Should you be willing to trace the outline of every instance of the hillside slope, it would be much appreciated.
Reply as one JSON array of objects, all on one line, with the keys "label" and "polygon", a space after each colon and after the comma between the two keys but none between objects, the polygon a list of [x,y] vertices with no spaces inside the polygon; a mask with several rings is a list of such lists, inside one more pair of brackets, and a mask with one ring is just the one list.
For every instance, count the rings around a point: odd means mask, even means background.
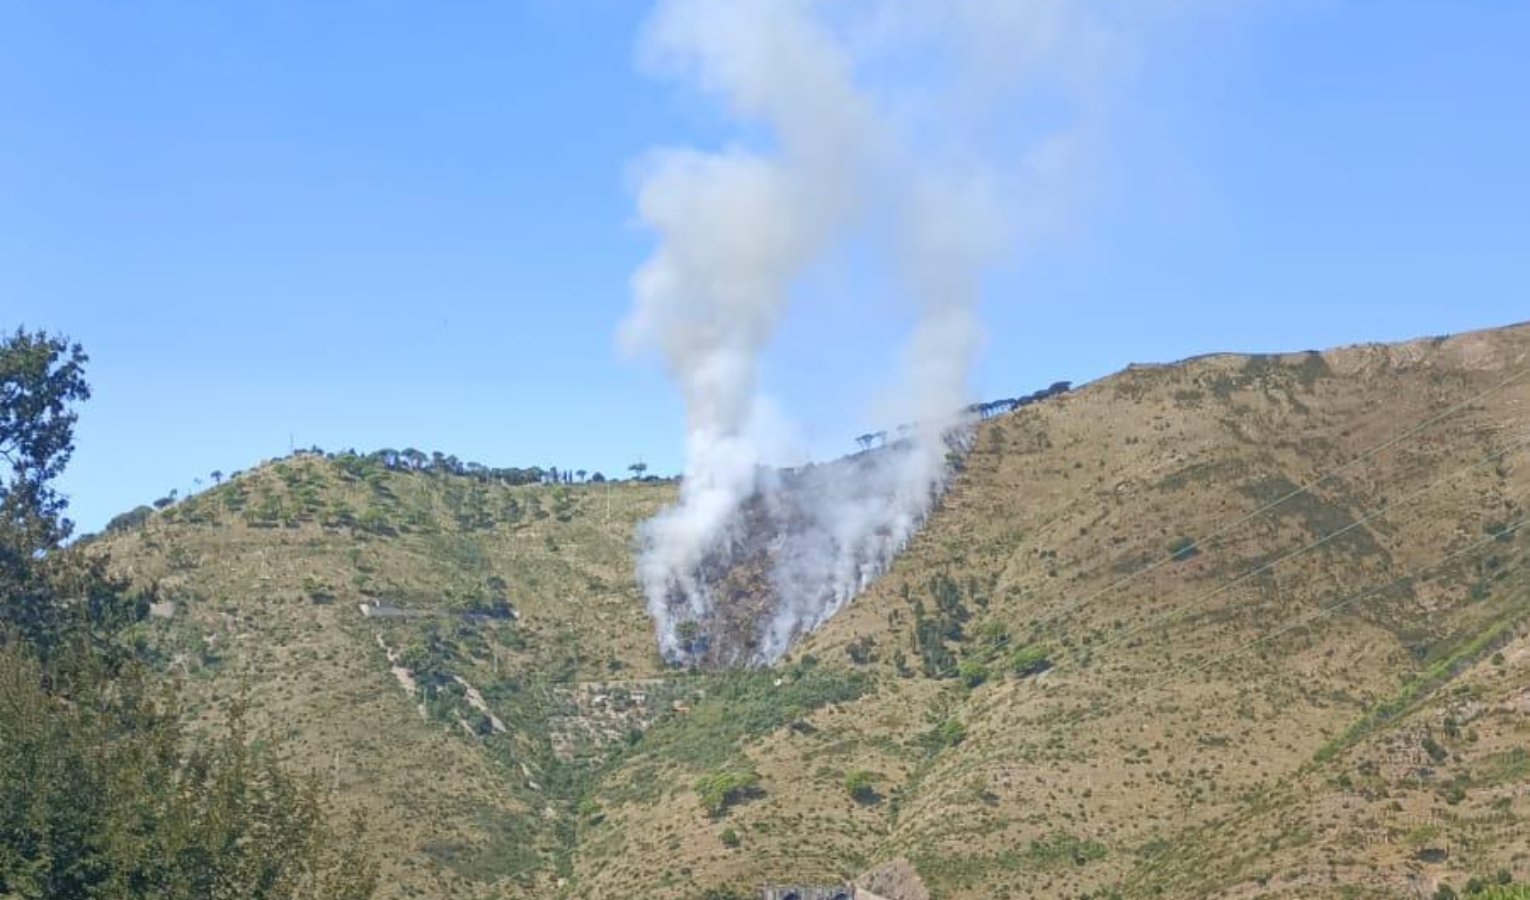
[{"label": "hillside slope", "polygon": [[[506,887],[546,896],[567,845],[558,832],[570,815],[543,770],[557,762],[547,724],[569,704],[550,685],[605,678],[640,679],[660,672],[652,631],[631,578],[628,540],[635,524],[658,510],[672,495],[668,485],[502,486],[456,476],[387,469],[373,460],[302,455],[261,467],[151,517],[144,525],[104,540],[122,574],[157,588],[162,601],[140,638],[216,723],[229,700],[242,699],[294,763],[332,783],[339,805],[364,810],[390,883],[400,896],[502,896]],[[570,732],[574,747],[588,739]]]},{"label": "hillside slope", "polygon": [[142,635],[217,722],[219,705],[244,695],[294,763],[331,780],[337,805],[367,810],[393,896],[701,897],[705,891],[844,879],[906,857],[935,898],[1094,896],[1395,896],[1499,874],[1530,880],[1524,821],[1530,813],[1529,570],[1521,528],[1530,484],[1530,328],[1521,326],[1455,337],[1285,356],[1218,356],[1130,370],[983,424],[953,491],[889,573],[773,671],[685,673],[662,670],[631,574],[631,529],[673,497],[669,484],[510,487],[349,459],[287,459],[238,478],[105,541],[122,569],[177,602]]}]

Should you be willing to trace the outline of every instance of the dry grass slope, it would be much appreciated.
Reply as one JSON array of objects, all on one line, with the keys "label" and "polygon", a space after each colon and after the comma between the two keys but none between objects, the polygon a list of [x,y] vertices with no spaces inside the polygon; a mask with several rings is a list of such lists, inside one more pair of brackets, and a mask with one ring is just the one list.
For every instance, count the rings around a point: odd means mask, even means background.
[{"label": "dry grass slope", "polygon": [[[1170,366],[1139,367],[984,424],[955,489],[894,569],[774,671],[700,674],[662,672],[630,570],[631,529],[672,497],[670,485],[505,487],[307,457],[274,463],[191,500],[108,542],[123,569],[177,602],[174,616],[146,627],[143,641],[184,677],[213,724],[228,699],[244,694],[295,763],[333,781],[336,805],[367,810],[394,896],[697,898],[772,882],[839,881],[905,856],[936,898],[1432,895],[1438,884],[1529,877],[1530,576],[1526,494],[1530,489],[1530,328],[1522,326],[1441,339],[1283,356],[1209,356]],[[722,774],[741,786],[711,813],[697,796]],[[420,615],[364,618],[357,605],[370,598]],[[487,616],[505,600],[520,618]],[[389,668],[408,669],[414,695]]]}]

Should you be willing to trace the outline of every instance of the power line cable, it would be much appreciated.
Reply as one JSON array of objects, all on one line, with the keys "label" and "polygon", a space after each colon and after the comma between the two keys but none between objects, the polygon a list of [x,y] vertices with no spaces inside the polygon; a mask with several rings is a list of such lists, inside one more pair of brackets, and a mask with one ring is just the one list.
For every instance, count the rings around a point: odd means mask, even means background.
[{"label": "power line cable", "polygon": [[1399,500],[1393,501],[1352,522],[1278,558],[1260,565],[1194,599],[1187,604],[1165,612],[1139,625],[1131,627],[1091,648],[1089,652],[1098,652],[1109,648],[1144,631],[1181,616],[1246,581],[1270,571],[1285,562],[1317,549],[1379,517],[1383,516],[1429,492],[1471,473],[1495,463],[1530,443],[1530,438],[1526,438],[1471,465],[1459,469],[1445,476],[1438,477]]},{"label": "power line cable", "polygon": [[1340,601],[1296,617],[1285,625],[1246,642],[1233,650],[1214,658],[1182,667],[1161,680],[1129,694],[1107,707],[1100,715],[1108,716],[1147,692],[1159,689],[1183,677],[1210,669],[1265,643],[1273,640],[1318,619],[1331,615],[1356,603],[1382,593],[1402,583],[1416,579],[1423,573],[1443,566],[1480,549],[1488,544],[1504,540],[1530,523],[1530,517],[1524,517],[1427,565],[1414,568],[1390,582],[1350,596]]},{"label": "power line cable", "polygon": [[1223,537],[1240,527],[1327,482],[1339,475],[1466,409],[1483,398],[1512,384],[1530,374],[1530,367],[1525,367],[1482,391],[1476,393],[1331,469],[1202,538],[1191,542],[1162,557],[1083,597],[1042,621],[1037,627],[1049,625],[1068,617],[1085,605],[1140,578],[1183,556]]},{"label": "power line cable", "polygon": [[[1530,437],[1526,437],[1475,462],[1442,476],[1438,476],[1414,491],[1338,529],[1241,574],[1200,595],[1186,605],[1166,611],[1144,623],[1129,628],[1087,649],[1088,655],[1093,655],[1117,645],[1133,636],[1180,616],[1252,578],[1272,570],[1284,562],[1312,551],[1369,522],[1385,515],[1429,492],[1473,472],[1499,462],[1509,455],[1530,445]],[[936,672],[934,678],[948,677],[958,671],[955,666]]]},{"label": "power line cable", "polygon": [[1177,681],[1223,664],[1263,644],[1267,643],[1319,619],[1330,616],[1363,600],[1379,595],[1398,585],[1415,579],[1427,572],[1437,569],[1479,550],[1489,544],[1504,540],[1530,524],[1530,515],[1513,522],[1426,565],[1413,568],[1389,582],[1350,595],[1339,601],[1295,617],[1276,629],[1249,640],[1229,652],[1178,668],[1165,677],[1124,695],[1102,709],[1083,708],[1068,716],[1052,728],[1067,728],[1075,726],[1090,718],[1103,719],[1108,718],[1149,692],[1160,690]]}]

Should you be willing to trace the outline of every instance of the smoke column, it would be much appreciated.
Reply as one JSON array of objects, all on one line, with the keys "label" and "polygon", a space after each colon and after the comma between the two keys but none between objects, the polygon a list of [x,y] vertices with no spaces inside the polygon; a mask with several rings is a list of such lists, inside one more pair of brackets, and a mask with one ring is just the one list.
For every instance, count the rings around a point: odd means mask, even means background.
[{"label": "smoke column", "polygon": [[[740,127],[740,143],[711,153],[687,148],[655,151],[641,165],[637,204],[641,220],[658,238],[655,253],[632,277],[634,306],[621,334],[628,346],[657,349],[687,406],[686,465],[679,502],[642,526],[637,571],[665,657],[680,662],[695,649],[677,627],[691,621],[707,632],[731,600],[716,591],[717,560],[739,559],[763,520],[775,524],[766,539],[773,603],[742,651],[725,661],[765,663],[784,654],[795,637],[822,624],[881,572],[918,528],[948,482],[950,453],[963,445],[969,371],[982,341],[977,312],[982,272],[1003,255],[1027,219],[1005,210],[1042,208],[1055,189],[1033,190],[1056,174],[1070,138],[1087,131],[1098,60],[1116,49],[1092,4],[1084,0],[996,0],[821,2],[806,0],[662,0],[647,26],[641,62],[713,96]],[[894,416],[909,424],[886,449],[791,475],[766,468],[759,435],[759,361],[804,270],[829,257],[852,235],[872,235],[920,315],[905,351]],[[1066,95],[1079,107],[1070,121],[994,142],[1008,163],[1000,165],[978,153],[987,113],[1017,99],[1035,83]],[[901,89],[868,87],[862,68],[899,65],[911,57],[935,59],[941,75]]]}]

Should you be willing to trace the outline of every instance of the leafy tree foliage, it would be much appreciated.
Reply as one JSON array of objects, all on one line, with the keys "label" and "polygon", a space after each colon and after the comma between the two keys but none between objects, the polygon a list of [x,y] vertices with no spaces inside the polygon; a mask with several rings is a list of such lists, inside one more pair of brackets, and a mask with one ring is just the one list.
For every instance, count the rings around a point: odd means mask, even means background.
[{"label": "leafy tree foliage", "polygon": [[61,547],[72,532],[72,524],[64,515],[66,503],[51,484],[73,453],[74,403],[90,397],[83,370],[87,358],[80,346],[58,337],[21,330],[0,341],[0,457],[9,469],[0,483],[0,645],[10,633],[22,639],[46,662],[68,645],[93,645],[93,651],[110,650],[99,637],[143,615],[148,607],[106,576],[104,559]]},{"label": "leafy tree foliage", "polygon": [[84,365],[88,359],[79,345],[41,332],[31,333],[18,329],[16,333],[0,342],[0,458],[11,470],[0,488],[0,507],[9,540],[4,552],[31,555],[68,539],[73,525],[61,515],[66,503],[49,484],[66,466],[74,449],[72,429],[77,417],[70,404],[89,399],[89,389],[84,379]]}]

